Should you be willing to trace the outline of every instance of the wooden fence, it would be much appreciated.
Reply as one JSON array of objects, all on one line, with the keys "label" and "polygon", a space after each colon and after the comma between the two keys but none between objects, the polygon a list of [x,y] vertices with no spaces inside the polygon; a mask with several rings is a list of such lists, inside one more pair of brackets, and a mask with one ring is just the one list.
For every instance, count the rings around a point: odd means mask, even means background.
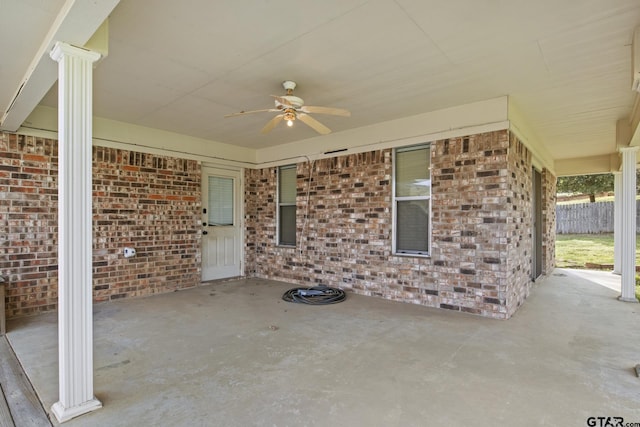
[{"label": "wooden fence", "polygon": [[[586,234],[613,233],[614,229],[614,202],[597,202],[593,203],[587,203],[560,205],[556,205],[556,232],[559,234]],[[640,232],[640,200],[636,200],[636,233]]]}]

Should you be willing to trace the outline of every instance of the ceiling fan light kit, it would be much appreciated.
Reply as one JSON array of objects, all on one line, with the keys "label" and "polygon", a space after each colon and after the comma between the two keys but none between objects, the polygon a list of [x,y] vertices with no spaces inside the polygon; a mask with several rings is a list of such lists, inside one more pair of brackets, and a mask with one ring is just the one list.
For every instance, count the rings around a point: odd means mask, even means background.
[{"label": "ceiling fan light kit", "polygon": [[348,117],[352,114],[347,110],[338,108],[315,106],[305,106],[303,99],[293,95],[293,91],[297,85],[294,81],[286,80],[282,84],[286,94],[282,96],[270,95],[274,98],[275,108],[247,111],[243,111],[227,115],[224,117],[235,117],[243,115],[264,112],[279,112],[261,130],[262,133],[267,133],[277,126],[281,121],[286,120],[287,126],[292,127],[295,120],[298,119],[311,128],[321,134],[329,134],[331,130],[308,114],[324,114]]}]

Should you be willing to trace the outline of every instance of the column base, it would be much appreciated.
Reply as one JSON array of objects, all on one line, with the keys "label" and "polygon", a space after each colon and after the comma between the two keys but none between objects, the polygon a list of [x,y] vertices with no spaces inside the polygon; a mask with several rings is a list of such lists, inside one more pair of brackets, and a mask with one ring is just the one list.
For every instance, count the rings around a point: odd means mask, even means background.
[{"label": "column base", "polygon": [[621,294],[618,298],[618,300],[624,302],[637,303],[639,302],[637,298],[633,297],[631,298],[623,297]]},{"label": "column base", "polygon": [[84,414],[102,408],[102,403],[95,398],[92,399],[81,404],[70,408],[65,408],[60,401],[59,401],[52,405],[51,410],[55,416],[59,423],[62,423],[76,417]]}]

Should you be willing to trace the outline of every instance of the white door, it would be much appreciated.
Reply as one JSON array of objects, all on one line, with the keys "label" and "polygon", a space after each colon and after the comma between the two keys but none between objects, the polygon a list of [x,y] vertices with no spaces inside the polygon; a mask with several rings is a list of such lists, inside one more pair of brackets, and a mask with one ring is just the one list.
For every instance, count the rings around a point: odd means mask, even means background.
[{"label": "white door", "polygon": [[242,246],[242,236],[240,188],[241,184],[239,171],[209,168],[205,167],[203,171],[202,184],[203,211],[202,260],[202,280],[204,281],[241,276]]}]

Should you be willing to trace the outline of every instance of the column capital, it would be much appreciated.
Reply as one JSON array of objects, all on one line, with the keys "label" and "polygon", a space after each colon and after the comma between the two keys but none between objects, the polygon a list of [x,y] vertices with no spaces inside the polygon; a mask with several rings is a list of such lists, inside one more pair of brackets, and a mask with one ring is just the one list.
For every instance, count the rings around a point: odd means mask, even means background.
[{"label": "column capital", "polygon": [[639,150],[640,150],[640,146],[629,146],[627,147],[619,147],[618,149],[621,153],[630,152],[635,152]]},{"label": "column capital", "polygon": [[50,53],[50,57],[58,63],[65,55],[70,56],[79,57],[89,61],[94,62],[100,59],[101,55],[98,53],[87,49],[74,46],[67,43],[58,41],[55,44]]}]

